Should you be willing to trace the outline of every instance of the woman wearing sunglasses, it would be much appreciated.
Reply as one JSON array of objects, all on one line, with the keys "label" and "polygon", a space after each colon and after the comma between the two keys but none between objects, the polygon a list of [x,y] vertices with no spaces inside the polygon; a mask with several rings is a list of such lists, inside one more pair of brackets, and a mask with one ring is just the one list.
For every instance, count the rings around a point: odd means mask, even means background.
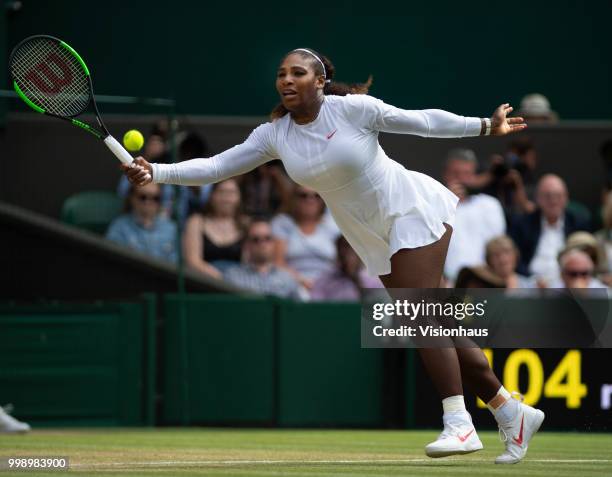
[{"label": "woman wearing sunglasses", "polygon": [[175,263],[177,258],[176,236],[177,238],[176,224],[161,214],[161,190],[158,184],[151,183],[141,187],[131,187],[126,198],[125,213],[114,220],[107,230],[106,237],[113,241],[135,249],[152,257]]}]

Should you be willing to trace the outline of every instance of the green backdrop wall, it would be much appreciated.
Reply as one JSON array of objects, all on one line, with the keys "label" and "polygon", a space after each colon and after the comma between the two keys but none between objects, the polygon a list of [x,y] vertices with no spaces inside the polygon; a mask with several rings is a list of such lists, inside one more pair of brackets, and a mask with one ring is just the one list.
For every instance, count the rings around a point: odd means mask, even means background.
[{"label": "green backdrop wall", "polygon": [[97,93],[148,96],[175,96],[181,112],[201,114],[266,115],[277,99],[273,86],[276,66],[283,53],[295,47],[309,46],[329,55],[336,64],[339,80],[360,81],[372,73],[375,79],[372,94],[404,108],[441,108],[467,115],[488,115],[500,102],[518,103],[523,95],[534,91],[547,95],[562,118],[610,118],[612,63],[612,44],[607,33],[612,12],[612,2],[543,1],[505,4],[488,1],[456,2],[449,0],[419,4],[412,2],[349,2],[301,3],[291,8],[284,2],[188,2],[184,1],[162,2],[109,0],[95,5],[77,0],[51,2],[24,0],[21,10],[8,16],[8,48],[30,34],[47,33],[61,37],[80,51],[92,70]]},{"label": "green backdrop wall", "polygon": [[135,302],[111,302],[92,304],[52,304],[29,306],[0,303],[0,399],[3,404],[9,402],[15,405],[16,415],[36,427],[55,426],[129,426],[153,424],[155,391],[155,298],[149,295]]},{"label": "green backdrop wall", "polygon": [[[361,349],[360,305],[347,303],[295,303],[271,298],[230,295],[187,294],[182,304],[177,294],[166,294],[157,302],[150,294],[130,302],[103,302],[88,305],[60,303],[32,306],[0,303],[0,403],[14,403],[17,417],[38,427],[49,426],[169,425],[394,428],[403,427],[439,427],[441,404],[415,350]],[[542,408],[547,415],[547,429],[610,430],[609,394],[611,349],[498,349],[488,350],[492,365],[508,389],[523,392],[530,403]],[[532,298],[518,298],[508,303],[513,311],[507,316],[522,316],[532,322],[538,313]],[[466,393],[466,404],[480,426],[495,424],[485,408],[477,408],[474,394]],[[602,301],[596,299],[588,303],[601,307]],[[529,309],[533,316],[518,311]]]}]

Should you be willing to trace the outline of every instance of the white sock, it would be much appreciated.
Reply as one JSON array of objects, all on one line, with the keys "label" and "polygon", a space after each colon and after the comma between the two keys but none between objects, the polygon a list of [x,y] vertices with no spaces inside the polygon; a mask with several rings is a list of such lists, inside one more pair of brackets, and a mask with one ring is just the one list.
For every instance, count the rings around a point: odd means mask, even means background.
[{"label": "white sock", "polygon": [[466,409],[463,395],[457,395],[451,396],[446,398],[442,400],[442,403],[444,414],[450,413],[461,412],[467,412]]},{"label": "white sock", "polygon": [[494,414],[497,421],[502,424],[506,424],[515,418],[518,412],[519,408],[519,401],[513,398],[511,398],[499,408]]},{"label": "white sock", "polygon": [[[496,396],[486,405],[499,423],[504,424],[509,422],[516,417],[519,407],[519,403],[516,399],[512,398],[510,393],[502,386],[501,386]],[[492,407],[491,402],[497,400],[500,396],[506,401],[496,408]]]},{"label": "white sock", "polygon": [[507,391],[503,384],[498,390],[495,396],[491,400],[486,403],[488,409],[494,414],[496,410],[508,400],[511,398],[511,393]]}]

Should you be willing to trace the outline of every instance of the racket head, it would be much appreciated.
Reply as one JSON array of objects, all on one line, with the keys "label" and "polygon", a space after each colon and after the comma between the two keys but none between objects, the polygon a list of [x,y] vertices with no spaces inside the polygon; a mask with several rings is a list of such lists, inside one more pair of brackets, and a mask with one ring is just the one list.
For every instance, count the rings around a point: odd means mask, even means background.
[{"label": "racket head", "polygon": [[72,118],[84,112],[92,100],[93,95],[90,75],[87,66],[75,50],[60,39],[47,35],[37,35],[26,38],[13,49],[9,58],[9,68],[15,90],[24,102],[36,111],[66,119]]}]

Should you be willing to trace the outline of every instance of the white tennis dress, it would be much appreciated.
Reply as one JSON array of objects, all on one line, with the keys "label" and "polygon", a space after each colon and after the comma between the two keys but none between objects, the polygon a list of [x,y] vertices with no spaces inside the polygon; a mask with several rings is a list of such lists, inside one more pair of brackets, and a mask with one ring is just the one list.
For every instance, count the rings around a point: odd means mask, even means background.
[{"label": "white tennis dress", "polygon": [[198,185],[219,181],[248,171],[270,160],[281,159],[289,175],[295,182],[314,189],[321,195],[345,237],[361,258],[371,275],[385,275],[391,272],[390,257],[401,248],[416,248],[435,242],[445,233],[444,223],[452,225],[458,198],[440,183],[426,175],[408,170],[388,157],[378,143],[378,131],[409,134],[427,137],[462,137],[480,135],[481,118],[464,117],[440,110],[409,111],[393,107],[371,96],[357,94],[344,96],[325,96],[318,117],[308,124],[298,125],[288,115],[257,127],[243,143],[210,158],[190,160],[176,164],[153,164],[153,182],[189,185]]}]

